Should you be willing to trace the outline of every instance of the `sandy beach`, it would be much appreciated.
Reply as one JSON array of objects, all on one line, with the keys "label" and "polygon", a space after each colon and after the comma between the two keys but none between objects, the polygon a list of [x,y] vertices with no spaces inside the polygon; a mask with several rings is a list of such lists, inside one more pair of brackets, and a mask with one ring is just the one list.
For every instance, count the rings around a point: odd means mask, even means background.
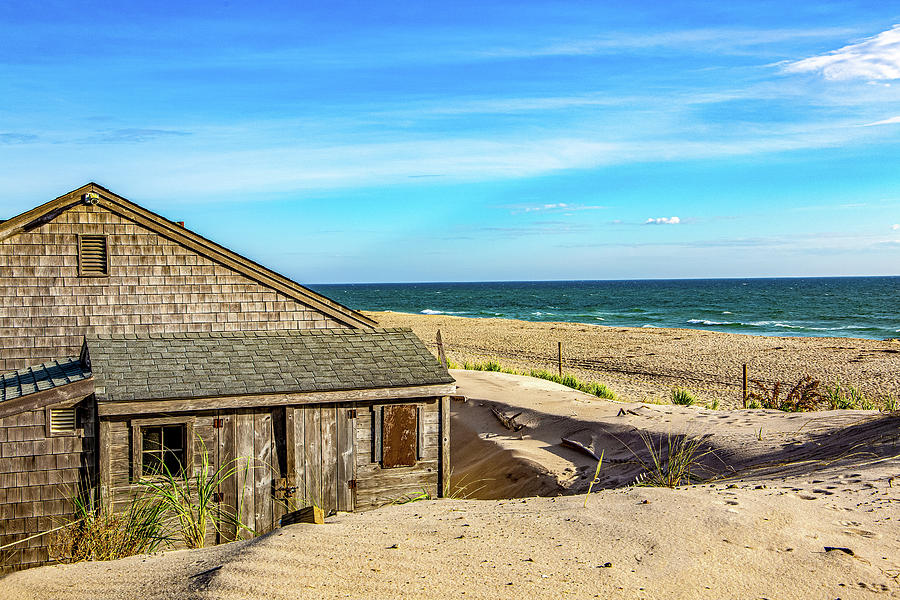
[{"label": "sandy beach", "polygon": [[506,367],[519,369],[542,368],[555,371],[557,367],[557,343],[563,342],[563,369],[583,379],[605,382],[622,400],[639,401],[667,400],[674,386],[685,387],[707,401],[718,399],[723,407],[736,407],[741,405],[742,364],[748,364],[751,379],[792,384],[807,374],[823,384],[855,385],[871,396],[887,394],[900,395],[900,342],[847,338],[767,337],[687,329],[638,328],[610,327],[574,323],[542,322],[383,312],[365,313],[387,327],[410,327],[433,349],[436,333],[440,329],[447,357],[454,362],[497,360]]},{"label": "sandy beach", "polygon": [[[0,598],[23,600],[63,599],[428,598],[753,598],[900,598],[900,487],[896,480],[900,444],[898,416],[868,411],[833,411],[791,414],[767,410],[720,410],[606,401],[543,380],[499,373],[453,371],[465,400],[453,403],[453,475],[480,498],[413,502],[362,513],[339,513],[320,525],[293,524],[256,539],[195,551],[177,551],[110,562],[50,566],[17,573],[0,581]],[[685,435],[701,438],[712,453],[703,461],[706,483],[673,489],[630,486],[648,455],[641,436],[662,440]],[[584,452],[560,445],[562,436],[578,440],[592,452],[605,453],[598,482],[590,495],[584,495],[597,463]],[[524,428],[515,432],[503,428],[491,409],[518,416]],[[548,493],[551,497],[516,497]]]}]

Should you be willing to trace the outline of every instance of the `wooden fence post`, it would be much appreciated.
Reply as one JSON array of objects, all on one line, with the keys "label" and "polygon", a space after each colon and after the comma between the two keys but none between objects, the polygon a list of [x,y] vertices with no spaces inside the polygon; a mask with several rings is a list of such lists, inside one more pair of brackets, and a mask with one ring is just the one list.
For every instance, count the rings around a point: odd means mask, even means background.
[{"label": "wooden fence post", "polygon": [[748,390],[748,365],[744,362],[742,372],[742,396],[743,408],[747,408]]},{"label": "wooden fence post", "polygon": [[558,372],[560,377],[562,377],[562,342],[558,340]]},{"label": "wooden fence post", "polygon": [[436,342],[438,353],[438,358],[440,363],[444,368],[448,367],[447,359],[445,354],[440,330],[438,328],[436,335]]}]

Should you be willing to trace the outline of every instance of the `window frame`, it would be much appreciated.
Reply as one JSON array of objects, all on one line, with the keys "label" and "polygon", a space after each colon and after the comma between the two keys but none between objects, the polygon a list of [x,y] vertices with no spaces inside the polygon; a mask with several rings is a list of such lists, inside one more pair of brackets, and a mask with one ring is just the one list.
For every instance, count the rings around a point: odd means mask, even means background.
[{"label": "window frame", "polygon": [[[90,278],[100,278],[109,277],[109,244],[108,235],[102,234],[77,234],[78,275],[79,277]],[[82,252],[82,239],[85,238],[103,238],[104,250],[105,264],[103,273],[95,273],[85,272],[83,267]]]},{"label": "window frame", "polygon": [[160,417],[156,418],[136,419],[131,421],[131,447],[132,451],[131,464],[131,481],[136,482],[161,478],[165,475],[143,475],[143,436],[142,432],[144,428],[177,425],[184,426],[183,439],[184,450],[183,472],[173,475],[177,477],[192,477],[194,470],[194,417]]}]

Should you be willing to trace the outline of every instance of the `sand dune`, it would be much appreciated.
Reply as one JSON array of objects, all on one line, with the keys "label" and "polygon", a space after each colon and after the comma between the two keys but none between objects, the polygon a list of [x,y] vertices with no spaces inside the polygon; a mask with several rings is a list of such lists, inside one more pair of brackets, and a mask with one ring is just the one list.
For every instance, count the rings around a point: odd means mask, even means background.
[{"label": "sand dune", "polygon": [[[773,411],[724,411],[606,402],[542,380],[492,373],[458,372],[459,387],[470,399],[453,405],[454,477],[483,484],[481,497],[585,490],[597,462],[585,454],[559,445],[561,435],[573,435],[605,454],[598,490],[589,495],[496,500],[439,500],[396,505],[365,513],[335,515],[324,526],[292,525],[252,540],[196,551],[178,551],[111,562],[52,566],[16,573],[0,581],[0,598],[20,599],[351,598],[851,598],[900,597],[900,485],[895,479],[900,463],[900,416],[864,412],[786,414]],[[641,455],[642,435],[658,436],[702,435],[716,453],[707,473],[731,478],[677,489],[618,486],[634,478],[639,468],[626,444]],[[489,408],[520,414],[526,427],[515,433],[504,429]]]}]

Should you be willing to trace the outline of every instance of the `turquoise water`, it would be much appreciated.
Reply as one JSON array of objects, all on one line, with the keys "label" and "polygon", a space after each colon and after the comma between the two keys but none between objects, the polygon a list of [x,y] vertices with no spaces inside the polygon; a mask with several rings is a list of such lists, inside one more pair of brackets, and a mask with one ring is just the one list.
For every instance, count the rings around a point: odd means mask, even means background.
[{"label": "turquoise water", "polygon": [[900,336],[900,277],[849,277],[845,278],[809,278],[518,282],[317,285],[312,288],[353,309],[516,319],[535,321],[562,321],[614,326],[704,329],[745,334],[787,336],[827,336],[881,339]]}]

